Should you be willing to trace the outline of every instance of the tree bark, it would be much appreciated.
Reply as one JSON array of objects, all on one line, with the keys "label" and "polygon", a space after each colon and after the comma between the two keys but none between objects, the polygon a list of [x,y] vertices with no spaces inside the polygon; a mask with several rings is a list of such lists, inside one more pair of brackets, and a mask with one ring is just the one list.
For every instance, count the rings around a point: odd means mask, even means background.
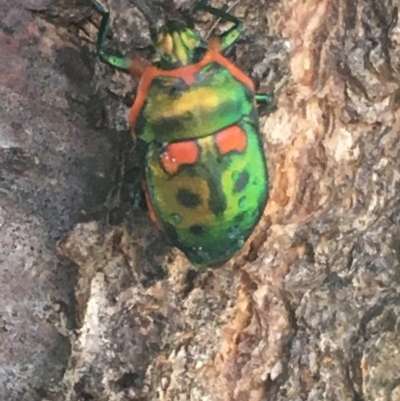
[{"label": "tree bark", "polygon": [[[399,4],[390,0],[287,0],[267,1],[241,0],[232,11],[246,22],[243,42],[239,43],[233,58],[264,90],[275,94],[275,107],[260,119],[271,179],[270,196],[263,218],[241,253],[223,267],[196,272],[180,252],[169,248],[144,214],[131,208],[131,198],[123,196],[132,183],[126,177],[119,186],[120,199],[117,209],[122,210],[124,223],[112,228],[97,221],[79,224],[57,247],[78,266],[76,332],[69,332],[72,349],[64,378],[46,397],[52,400],[245,401],[400,400],[399,270],[400,266],[400,122],[399,118],[400,44]],[[114,44],[147,57],[148,33],[143,17],[122,0],[109,0]],[[135,89],[136,82],[97,64],[95,76],[99,99],[105,104],[107,122],[117,135],[127,128],[118,119],[122,95]],[[192,2],[176,0],[174,4],[158,3],[164,15],[190,16]],[[127,171],[134,171],[137,156],[127,148],[121,151]],[[198,28],[205,34],[213,21],[202,16]]]},{"label": "tree bark", "polygon": [[[352,400],[400,400],[399,373],[400,363],[398,326],[399,216],[399,173],[400,133],[398,91],[399,87],[400,31],[397,6],[392,2],[322,0],[286,1],[254,4],[243,0],[237,8],[250,26],[248,37],[256,37],[255,46],[264,46],[261,60],[252,50],[252,45],[241,45],[237,51],[238,64],[247,57],[247,70],[262,77],[260,86],[276,92],[276,109],[261,120],[271,176],[271,195],[262,221],[242,253],[224,268],[192,275],[183,257],[179,255],[167,267],[167,277],[147,287],[134,283],[121,292],[112,308],[105,300],[109,291],[105,266],[86,286],[97,289],[82,304],[103,302],[107,312],[96,310],[95,315],[107,313],[113,322],[107,329],[114,343],[123,344],[118,360],[126,362],[121,380],[129,378],[123,392],[134,394],[133,399],[156,400]],[[116,258],[133,254],[124,232]],[[111,384],[117,379],[100,373],[99,377],[109,385],[96,394],[114,395]],[[91,313],[86,309],[83,324],[93,330]],[[143,262],[129,257],[132,269],[136,271]],[[125,332],[129,320],[132,330],[129,336],[120,337]],[[84,352],[86,346],[82,342],[77,354]]]}]

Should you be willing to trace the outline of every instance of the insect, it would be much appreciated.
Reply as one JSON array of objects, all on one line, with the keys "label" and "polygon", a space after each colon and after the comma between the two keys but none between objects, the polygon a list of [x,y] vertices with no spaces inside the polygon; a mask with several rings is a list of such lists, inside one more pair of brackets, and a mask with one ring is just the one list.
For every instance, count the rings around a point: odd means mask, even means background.
[{"label": "insect", "polygon": [[232,27],[206,42],[193,30],[180,21],[171,20],[158,27],[149,17],[149,6],[138,0],[130,0],[149,21],[155,55],[151,63],[106,52],[103,47],[108,28],[109,14],[103,6],[96,1],[95,6],[102,16],[97,42],[97,54],[103,62],[128,73],[140,80],[135,101],[128,115],[129,126],[138,143],[144,169],[144,189],[151,217],[163,229],[173,245],[183,251],[191,263],[198,267],[219,265],[229,260],[241,249],[260,219],[268,198],[268,175],[263,147],[260,136],[256,102],[271,102],[271,97],[265,94],[257,94],[251,79],[223,55],[238,39],[243,29],[243,23],[233,15],[209,5],[207,1],[196,0],[195,8],[232,23]]}]

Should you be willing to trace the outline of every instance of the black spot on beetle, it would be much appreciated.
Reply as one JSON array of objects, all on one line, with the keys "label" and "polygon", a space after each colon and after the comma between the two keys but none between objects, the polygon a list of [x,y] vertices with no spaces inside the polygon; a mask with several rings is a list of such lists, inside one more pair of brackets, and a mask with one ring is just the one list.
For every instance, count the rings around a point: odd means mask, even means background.
[{"label": "black spot on beetle", "polygon": [[197,207],[202,203],[202,199],[200,195],[189,190],[185,188],[180,188],[177,193],[176,198],[179,204],[188,208],[193,209]]},{"label": "black spot on beetle", "polygon": [[246,213],[244,212],[243,212],[239,213],[239,214],[235,216],[234,220],[236,221],[234,222],[241,223],[243,220],[244,222],[245,216],[246,218]]},{"label": "black spot on beetle", "polygon": [[206,227],[202,225],[198,224],[191,225],[189,229],[191,233],[197,236],[200,236],[206,233]]},{"label": "black spot on beetle", "polygon": [[221,194],[220,193],[211,191],[210,194],[209,207],[212,212],[217,216],[223,214],[227,207],[227,203],[225,197]]},{"label": "black spot on beetle", "polygon": [[166,132],[170,132],[174,130],[182,130],[184,127],[184,122],[181,117],[182,116],[175,116],[173,117],[161,117],[157,119],[154,119],[151,125],[151,128],[153,132],[159,132],[163,133]]},{"label": "black spot on beetle", "polygon": [[171,87],[169,90],[169,94],[171,98],[176,99],[180,98],[182,95],[182,91],[180,91],[180,89],[176,87]]},{"label": "black spot on beetle", "polygon": [[234,193],[236,193],[240,192],[245,189],[249,181],[249,173],[246,171],[242,171],[239,175],[239,176],[235,182],[234,189],[233,188]]}]

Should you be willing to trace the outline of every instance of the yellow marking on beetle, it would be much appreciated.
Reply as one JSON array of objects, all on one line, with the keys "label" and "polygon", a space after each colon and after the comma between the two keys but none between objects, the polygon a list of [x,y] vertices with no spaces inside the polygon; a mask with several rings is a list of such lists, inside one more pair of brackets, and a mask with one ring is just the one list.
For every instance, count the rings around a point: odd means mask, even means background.
[{"label": "yellow marking on beetle", "polygon": [[173,35],[174,50],[175,58],[180,61],[183,65],[186,65],[188,61],[188,55],[184,45],[183,44],[181,35],[178,32],[174,32]]},{"label": "yellow marking on beetle", "polygon": [[157,46],[163,54],[171,54],[173,50],[173,45],[174,45],[172,37],[168,34],[160,34],[158,38],[158,42]]},{"label": "yellow marking on beetle", "polygon": [[211,155],[212,157],[215,153],[214,136],[210,135],[210,136],[202,138],[199,141],[199,145],[201,146],[201,150],[203,154],[203,159],[205,158],[207,153],[211,153],[213,155]]},{"label": "yellow marking on beetle", "polygon": [[[165,218],[169,215],[179,215],[181,218],[181,222],[178,226],[181,228],[187,228],[194,224],[211,225],[216,221],[215,216],[210,210],[208,206],[209,198],[209,189],[207,181],[200,177],[190,177],[176,176],[167,181],[155,179],[155,188],[157,188],[154,194],[157,200],[157,205]],[[196,208],[188,208],[179,203],[176,198],[177,194],[180,189],[185,189],[197,194],[201,197],[201,202]]]},{"label": "yellow marking on beetle", "polygon": [[181,33],[181,40],[184,45],[189,49],[193,49],[201,45],[201,40],[196,36],[192,30],[188,29],[185,30],[185,31]]},{"label": "yellow marking on beetle", "polygon": [[203,109],[214,109],[220,105],[221,98],[215,91],[213,88],[205,87],[201,87],[197,88],[194,88],[186,92],[179,98],[169,102],[163,109],[160,115],[161,118],[170,118],[177,117],[188,112],[192,112],[200,108]]}]

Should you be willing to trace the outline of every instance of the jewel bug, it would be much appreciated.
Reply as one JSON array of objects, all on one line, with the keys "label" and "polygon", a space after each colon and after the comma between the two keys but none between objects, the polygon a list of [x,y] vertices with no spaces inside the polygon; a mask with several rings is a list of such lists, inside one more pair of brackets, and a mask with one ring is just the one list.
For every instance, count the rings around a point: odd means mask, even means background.
[{"label": "jewel bug", "polygon": [[144,170],[144,189],[151,217],[163,229],[173,245],[180,249],[194,265],[199,267],[218,265],[225,262],[241,249],[260,219],[268,198],[268,173],[259,126],[256,102],[271,102],[269,95],[256,93],[252,80],[223,54],[235,44],[243,29],[242,21],[223,10],[210,6],[207,1],[196,0],[195,11],[203,11],[233,24],[231,28],[206,42],[196,32],[181,21],[170,20],[161,25],[152,18],[149,4],[139,0],[130,0],[150,23],[150,34],[156,54],[150,63],[107,52],[104,47],[110,15],[101,3],[95,2],[96,9],[102,16],[96,47],[99,58],[104,62],[135,77],[140,79],[135,101],[128,114],[128,122],[135,139],[138,143]]}]

